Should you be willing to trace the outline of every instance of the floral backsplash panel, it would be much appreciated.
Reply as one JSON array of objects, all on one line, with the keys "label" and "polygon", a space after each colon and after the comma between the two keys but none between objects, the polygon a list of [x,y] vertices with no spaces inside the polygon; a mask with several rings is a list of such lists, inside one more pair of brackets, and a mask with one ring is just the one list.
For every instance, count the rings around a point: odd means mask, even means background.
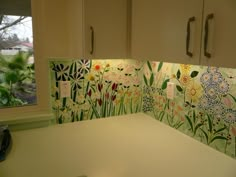
[{"label": "floral backsplash panel", "polygon": [[[122,59],[116,60],[75,60],[69,59],[61,61],[61,60],[54,59],[50,61],[51,89],[52,104],[57,123],[61,123],[88,120],[118,115],[141,112],[142,106],[142,71],[144,62],[133,60],[126,60]],[[60,81],[70,81],[71,89],[70,97],[62,98],[60,97],[59,84]]]},{"label": "floral backsplash panel", "polygon": [[[143,75],[144,84],[143,95],[143,111],[158,120],[200,141],[236,159],[236,70],[234,69],[187,65],[166,63],[151,61],[147,61],[144,66]],[[167,98],[166,90],[168,81],[175,83],[175,96],[173,100]]]}]

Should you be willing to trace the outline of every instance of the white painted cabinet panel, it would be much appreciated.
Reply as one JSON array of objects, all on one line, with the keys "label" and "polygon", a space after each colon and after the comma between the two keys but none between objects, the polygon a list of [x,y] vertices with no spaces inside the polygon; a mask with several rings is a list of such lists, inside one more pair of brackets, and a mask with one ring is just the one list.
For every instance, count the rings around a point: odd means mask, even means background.
[{"label": "white painted cabinet panel", "polygon": [[[235,55],[236,37],[236,26],[235,22],[236,18],[236,0],[182,0],[178,1],[170,0],[146,0],[145,2],[141,0],[133,0],[132,16],[132,56],[135,58],[140,58],[158,60],[167,62],[196,64],[205,65],[227,67],[236,67]],[[192,58],[185,54],[187,49],[193,54]],[[190,21],[188,30],[188,19],[191,17],[195,17],[195,21]],[[188,35],[189,33],[189,47],[186,47],[188,42],[187,41]]]},{"label": "white painted cabinet panel", "polygon": [[[203,0],[181,0],[177,1],[171,0],[134,0],[132,6],[132,41],[131,54],[134,58],[138,58],[151,59],[165,61],[169,62],[186,63],[191,63],[196,64],[199,62],[201,26]],[[194,55],[191,57],[186,54],[186,49],[187,37],[189,33],[189,44],[188,51]],[[189,32],[187,34],[188,23],[189,25]],[[193,16],[195,20],[190,20]]]},{"label": "white painted cabinet panel", "polygon": [[[46,55],[50,57],[70,57],[71,55],[70,46],[71,48],[70,34],[71,36],[70,28],[70,24],[68,12],[69,12],[70,4],[67,0],[56,0],[58,1],[53,0],[47,1],[49,0],[40,0],[42,1],[37,1],[38,5],[36,14],[38,17],[37,19],[33,19],[33,22],[37,20],[38,27],[37,25],[38,30],[42,33],[43,36],[39,39],[43,46]],[[81,23],[81,18],[79,22],[78,19],[76,23]],[[78,46],[78,50],[80,50],[79,48]]]},{"label": "white painted cabinet panel", "polygon": [[127,13],[128,15],[127,6],[127,0],[52,0],[48,1],[44,0],[41,2],[43,7],[42,10],[43,17],[42,24],[44,24],[43,30],[45,30],[45,35],[48,40],[44,42],[46,48],[54,46],[49,55],[53,57],[61,57],[80,58],[84,57],[89,58],[122,58],[127,56],[128,34]]},{"label": "white painted cabinet panel", "polygon": [[128,32],[127,29],[127,0],[84,0],[84,17],[85,51],[85,56],[91,58],[106,58],[110,57],[115,58],[122,58],[127,56]]},{"label": "white painted cabinet panel", "polygon": [[[204,7],[204,21],[203,26],[204,24],[203,30],[204,30],[202,38],[202,51],[201,64],[206,65],[210,65],[226,67],[236,67],[236,13],[236,0],[205,0]],[[208,24],[208,36],[206,36],[206,27]],[[214,16],[211,18],[207,18],[211,13]],[[206,54],[208,53],[211,55],[210,57]],[[205,39],[208,39],[206,44]]]}]

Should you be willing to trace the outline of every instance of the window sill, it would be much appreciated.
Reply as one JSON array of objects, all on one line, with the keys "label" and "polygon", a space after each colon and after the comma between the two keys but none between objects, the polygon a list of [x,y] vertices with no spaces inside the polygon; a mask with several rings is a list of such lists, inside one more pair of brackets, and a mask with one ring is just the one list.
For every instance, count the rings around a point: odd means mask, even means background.
[{"label": "window sill", "polygon": [[50,113],[35,112],[31,112],[30,114],[14,117],[2,119],[0,121],[0,125],[3,124],[8,125],[10,129],[11,130],[13,131],[22,130],[36,128],[45,127],[50,125],[53,124],[54,120],[54,117],[53,113],[49,112]]}]

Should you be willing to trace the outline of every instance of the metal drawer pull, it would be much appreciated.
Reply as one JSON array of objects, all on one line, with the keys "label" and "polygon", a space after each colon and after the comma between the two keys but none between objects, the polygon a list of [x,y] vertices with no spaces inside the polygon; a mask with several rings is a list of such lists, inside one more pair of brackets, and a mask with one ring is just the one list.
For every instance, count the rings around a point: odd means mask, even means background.
[{"label": "metal drawer pull", "polygon": [[204,54],[207,58],[211,58],[211,52],[210,54],[207,50],[208,46],[208,42],[209,28],[209,21],[213,19],[214,18],[214,14],[212,13],[210,14],[208,14],[205,21],[205,29],[204,44]]},{"label": "metal drawer pull", "polygon": [[91,47],[90,54],[92,55],[94,52],[94,29],[91,25],[90,27],[91,33]]},{"label": "metal drawer pull", "polygon": [[190,57],[194,56],[193,55],[193,53],[189,51],[190,40],[191,34],[191,24],[193,21],[194,23],[196,19],[193,15],[193,17],[191,17],[188,19],[187,28],[186,44],[186,54]]}]

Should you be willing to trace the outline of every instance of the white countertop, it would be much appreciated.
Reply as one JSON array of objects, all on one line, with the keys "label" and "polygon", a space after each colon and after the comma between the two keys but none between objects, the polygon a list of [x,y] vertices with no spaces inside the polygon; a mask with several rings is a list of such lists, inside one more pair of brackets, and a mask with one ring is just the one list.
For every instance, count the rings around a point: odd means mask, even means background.
[{"label": "white countertop", "polygon": [[52,126],[50,127],[21,131],[12,133],[13,139],[13,146],[10,153],[5,161],[0,163],[0,177],[77,177],[83,175],[90,177],[236,177],[236,160],[233,159],[189,137],[142,113],[118,117],[108,118]]}]

